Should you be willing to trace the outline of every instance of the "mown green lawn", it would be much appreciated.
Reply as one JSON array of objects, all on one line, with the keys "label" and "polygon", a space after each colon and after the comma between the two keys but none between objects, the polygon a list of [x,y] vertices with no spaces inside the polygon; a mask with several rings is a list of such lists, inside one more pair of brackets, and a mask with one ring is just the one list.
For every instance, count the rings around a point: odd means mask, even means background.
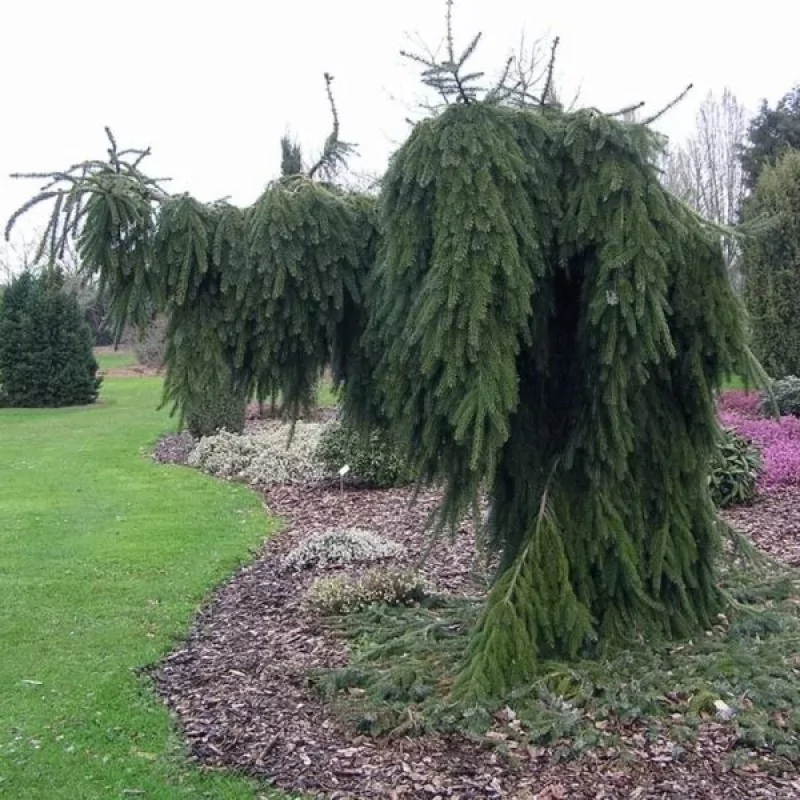
[{"label": "mown green lawn", "polygon": [[167,713],[135,670],[159,659],[185,634],[193,615],[215,584],[227,577],[269,533],[272,527],[257,496],[243,487],[221,482],[185,468],[155,465],[146,455],[150,445],[172,425],[165,413],[155,411],[160,395],[159,379],[106,379],[99,404],[90,408],[36,411],[0,410],[0,796],[19,799],[158,798],[233,798],[278,797],[235,775],[200,771],[188,764]]},{"label": "mown green lawn", "polygon": [[737,375],[733,375],[728,378],[725,383],[723,387],[724,390],[739,390],[745,388],[745,383],[744,379]]},{"label": "mown green lawn", "polygon": [[96,352],[95,356],[97,360],[101,370],[117,369],[136,366],[138,362],[135,355],[131,350],[123,349],[116,351],[109,351],[105,349],[100,352]]}]

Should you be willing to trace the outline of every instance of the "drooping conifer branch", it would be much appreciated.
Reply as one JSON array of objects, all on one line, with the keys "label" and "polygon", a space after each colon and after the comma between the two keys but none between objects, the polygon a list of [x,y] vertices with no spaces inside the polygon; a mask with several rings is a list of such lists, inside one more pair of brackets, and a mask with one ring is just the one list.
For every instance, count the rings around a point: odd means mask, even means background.
[{"label": "drooping conifer branch", "polygon": [[[19,219],[39,204],[53,201],[53,207],[36,251],[35,262],[39,262],[46,256],[51,264],[62,259],[71,239],[76,238],[85,220],[89,201],[94,194],[110,192],[115,185],[118,191],[125,187],[123,194],[138,193],[144,202],[160,202],[169,195],[161,186],[169,178],[150,178],[139,169],[142,162],[150,153],[150,148],[142,149],[131,148],[120,151],[112,131],[106,126],[105,131],[109,140],[108,161],[94,159],[74,164],[64,171],[12,173],[10,177],[17,179],[45,180],[39,192],[12,213],[5,227],[4,234],[7,241]],[[113,183],[116,176],[120,182]]]},{"label": "drooping conifer branch", "polygon": [[643,120],[642,124],[647,125],[651,124],[663,116],[684,99],[693,87],[693,83],[689,83],[678,95],[663,107],[652,115],[644,120]]}]

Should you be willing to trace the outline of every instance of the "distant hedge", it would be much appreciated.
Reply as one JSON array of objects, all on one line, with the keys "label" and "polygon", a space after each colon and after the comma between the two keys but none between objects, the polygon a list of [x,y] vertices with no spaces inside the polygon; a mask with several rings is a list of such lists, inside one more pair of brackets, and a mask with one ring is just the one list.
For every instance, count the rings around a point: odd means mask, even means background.
[{"label": "distant hedge", "polygon": [[15,278],[4,293],[0,305],[0,405],[15,407],[53,407],[90,404],[97,399],[102,378],[97,376],[98,366],[92,352],[92,334],[74,294],[65,290],[63,274],[56,269],[36,275],[26,272]]}]

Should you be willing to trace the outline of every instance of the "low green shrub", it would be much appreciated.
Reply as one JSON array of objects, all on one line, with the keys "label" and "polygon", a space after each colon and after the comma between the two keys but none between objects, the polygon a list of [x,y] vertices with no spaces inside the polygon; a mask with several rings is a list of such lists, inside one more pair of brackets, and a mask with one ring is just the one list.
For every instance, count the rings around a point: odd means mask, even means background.
[{"label": "low green shrub", "polygon": [[361,575],[341,575],[317,579],[309,591],[307,599],[312,608],[324,615],[340,615],[353,613],[375,604],[394,606],[409,606],[417,604],[426,598],[429,592],[427,584],[417,573],[406,570],[374,568]]},{"label": "low green shrub", "polygon": [[709,477],[709,487],[712,499],[717,507],[722,508],[736,504],[745,504],[752,501],[756,493],[756,483],[761,470],[761,457],[759,449],[750,441],[729,428],[723,428],[720,442],[711,462]]},{"label": "low green shrub", "polygon": [[368,563],[403,555],[404,549],[401,545],[386,539],[371,531],[354,528],[343,530],[326,532],[312,535],[305,539],[286,556],[283,563],[286,569],[299,570],[340,566],[356,563]]},{"label": "low green shrub", "polygon": [[762,395],[759,405],[759,412],[765,416],[773,416],[776,406],[780,415],[800,417],[800,377],[792,375],[771,382],[771,397],[768,392]]},{"label": "low green shrub", "polygon": [[385,432],[376,429],[367,434],[357,431],[347,424],[337,423],[327,429],[321,440],[317,455],[328,474],[336,474],[340,468],[346,465],[350,467],[350,474],[374,488],[385,488],[405,485],[414,481],[414,477],[402,456],[398,447]]}]

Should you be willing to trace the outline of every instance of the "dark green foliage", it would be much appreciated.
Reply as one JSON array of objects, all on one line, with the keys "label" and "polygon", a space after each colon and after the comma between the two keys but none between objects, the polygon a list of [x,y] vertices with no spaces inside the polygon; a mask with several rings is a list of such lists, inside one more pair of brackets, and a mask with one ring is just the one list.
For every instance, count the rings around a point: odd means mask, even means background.
[{"label": "dark green foliage", "polygon": [[335,474],[344,465],[348,465],[352,476],[375,488],[385,488],[404,485],[413,482],[415,476],[407,467],[402,453],[386,432],[380,429],[374,429],[364,432],[345,423],[329,427],[322,435],[317,454],[328,473]]},{"label": "dark green foliage", "polygon": [[305,177],[299,147],[287,139],[282,142],[284,179],[270,184],[252,209],[239,209],[225,202],[203,203],[187,195],[168,195],[157,181],[140,172],[140,163],[149,151],[119,151],[109,130],[109,161],[87,161],[65,172],[20,176],[51,179],[43,191],[22,207],[9,222],[7,233],[19,216],[42,201],[54,201],[54,208],[41,249],[56,260],[70,237],[77,237],[81,264],[89,276],[96,276],[119,332],[128,321],[141,328],[158,312],[167,315],[164,401],[196,430],[241,429],[244,421],[242,398],[255,395],[261,402],[282,395],[284,413],[295,418],[314,403],[316,385],[325,366],[332,362],[339,365],[357,349],[362,315],[361,289],[374,246],[374,202],[310,180],[316,173],[330,181],[354,147],[339,140],[339,122],[331,91],[332,76],[324,76],[335,124],[319,158]]},{"label": "dark green foliage", "polygon": [[[481,603],[430,597],[414,608],[373,607],[326,623],[354,644],[346,666],[313,672],[312,684],[340,714],[366,734],[380,736],[456,730],[479,736],[498,730],[520,746],[557,746],[574,753],[598,745],[626,748],[625,741],[613,741],[621,724],[635,723],[679,742],[693,737],[716,711],[715,701],[722,700],[736,713],[729,725],[745,747],[773,747],[793,764],[800,763],[800,719],[789,711],[800,701],[800,684],[797,680],[796,644],[800,629],[797,601],[798,576],[773,563],[756,564],[727,558],[720,582],[725,593],[736,598],[735,608],[715,618],[704,633],[680,645],[639,641],[611,648],[599,658],[564,662],[538,661],[524,684],[499,696],[492,704],[455,705],[448,694],[453,664],[462,660],[476,622],[482,614]],[[505,706],[513,710],[517,725],[498,729]]]},{"label": "dark green foliage", "polygon": [[800,84],[779,100],[774,109],[764,100],[758,114],[751,120],[748,131],[748,143],[741,155],[742,165],[745,171],[746,184],[751,190],[755,187],[764,168],[775,164],[786,151],[791,149],[800,150]]},{"label": "dark green foliage", "polygon": [[[369,235],[359,203],[340,191],[299,176],[271,185],[248,212],[246,238],[248,268],[245,276],[240,272],[236,288],[237,316],[247,327],[247,338],[252,351],[252,369],[262,397],[269,397],[276,387],[280,387],[285,413],[296,418],[313,405],[318,381],[331,358],[338,328],[344,320],[346,307],[360,304],[358,272],[363,269],[364,248]],[[247,364],[243,348],[237,355],[238,363]]]},{"label": "dark green foliage", "polygon": [[[109,312],[117,324],[117,333],[129,318],[136,323],[143,322],[152,305],[164,303],[165,282],[153,269],[153,238],[155,230],[153,199],[136,177],[110,172],[97,176],[95,189],[86,203],[85,223],[79,239],[79,254],[84,268],[89,274],[99,276],[100,295],[109,297]],[[117,292],[114,287],[125,287]]]},{"label": "dark green foliage", "polygon": [[161,202],[154,241],[154,264],[163,283],[164,301],[160,306],[168,319],[165,340],[164,360],[165,364],[164,403],[170,404],[193,432],[210,433],[218,429],[241,431],[244,425],[245,404],[252,388],[252,372],[235,371],[236,355],[242,341],[234,324],[237,319],[234,291],[227,291],[229,283],[240,273],[243,249],[242,243],[244,216],[240,210],[225,203],[203,204],[187,195],[179,195]]},{"label": "dark green foliage", "polygon": [[748,212],[755,215],[766,214],[771,224],[748,240],[745,250],[745,297],[752,324],[754,350],[773,379],[800,373],[800,231],[800,151],[789,151],[774,167],[765,168],[749,201]]},{"label": "dark green foliage", "polygon": [[63,274],[56,270],[49,270],[38,276],[26,272],[16,278],[6,290],[0,308],[0,404],[15,407],[54,407],[89,404],[96,401],[102,379],[97,376],[98,365],[93,355],[91,332],[73,293],[65,291]]},{"label": "dark green foliage", "polygon": [[468,663],[454,688],[461,699],[491,696],[530,680],[539,659],[579,656],[616,641],[688,633],[709,622],[721,606],[713,571],[719,543],[707,485],[707,465],[716,443],[714,393],[726,376],[738,370],[753,375],[740,306],[730,287],[717,235],[661,188],[654,163],[661,141],[644,126],[621,122],[594,112],[522,111],[470,102],[420,123],[394,157],[382,193],[382,252],[376,268],[375,297],[368,331],[386,414],[414,472],[446,484],[444,520],[456,523],[484,482],[491,496],[490,536],[502,555],[501,570],[471,641]]},{"label": "dark green foliage", "polygon": [[[717,233],[661,188],[655,165],[661,140],[647,128],[589,110],[566,114],[551,98],[553,58],[538,102],[524,89],[506,87],[510,69],[480,102],[481,75],[463,68],[479,39],[455,57],[448,6],[447,62],[423,61],[426,81],[452,103],[439,115],[418,124],[392,160],[378,201],[340,191],[328,183],[351,147],[339,140],[339,120],[325,75],[335,125],[321,156],[305,175],[291,174],[270,185],[250,210],[170,195],[116,157],[78,183],[80,197],[88,196],[80,240],[83,260],[110,291],[116,316],[168,313],[165,399],[186,415],[196,395],[282,397],[287,413],[295,418],[311,403],[319,376],[328,364],[344,390],[345,418],[359,429],[388,429],[412,475],[446,487],[441,522],[456,524],[484,488],[492,501],[488,537],[501,555],[498,577],[474,631],[454,695],[470,703],[531,681],[543,659],[598,654],[622,641],[693,633],[712,620],[722,604],[714,570],[719,542],[706,469],[716,444],[715,392],[730,373],[758,382],[758,369],[747,350],[742,310],[729,284]],[[285,172],[295,172],[300,155],[287,142],[283,151]]]},{"label": "dark green foliage", "polygon": [[709,475],[709,487],[713,503],[720,509],[731,505],[751,503],[756,493],[756,482],[761,470],[761,455],[757,447],[731,429],[724,428],[718,446],[711,459]]},{"label": "dark green foliage", "polygon": [[[537,186],[542,197],[554,196],[555,177],[545,164],[541,172],[528,169],[511,113],[475,104],[451,108],[439,117],[418,125],[408,143],[396,155],[385,180],[382,224],[385,235],[375,283],[377,289],[370,333],[383,356],[377,370],[385,395],[386,412],[407,445],[413,468],[430,478],[447,475],[458,500],[470,500],[483,477],[494,472],[498,451],[509,435],[509,414],[518,403],[517,357],[523,342],[532,339],[531,320],[539,320],[546,300],[535,294],[535,279],[546,271],[539,241],[549,238],[551,203],[532,204],[528,196]],[[532,117],[530,139],[544,141],[544,122]]]},{"label": "dark green foliage", "polygon": [[205,384],[199,384],[199,388],[190,392],[186,400],[185,413],[185,426],[194,437],[211,436],[222,429],[232,433],[239,433],[243,430],[248,396],[230,386],[220,385],[215,380]]},{"label": "dark green foliage", "polygon": [[781,415],[788,415],[800,417],[800,377],[789,375],[784,378],[773,381],[770,385],[770,392],[763,394],[759,403],[759,412],[765,416],[772,416],[776,411]]},{"label": "dark green foliage", "polygon": [[300,175],[304,173],[301,149],[298,143],[292,140],[288,137],[283,137],[281,140],[282,157],[281,162],[281,173],[282,177],[287,177],[295,175]]}]

